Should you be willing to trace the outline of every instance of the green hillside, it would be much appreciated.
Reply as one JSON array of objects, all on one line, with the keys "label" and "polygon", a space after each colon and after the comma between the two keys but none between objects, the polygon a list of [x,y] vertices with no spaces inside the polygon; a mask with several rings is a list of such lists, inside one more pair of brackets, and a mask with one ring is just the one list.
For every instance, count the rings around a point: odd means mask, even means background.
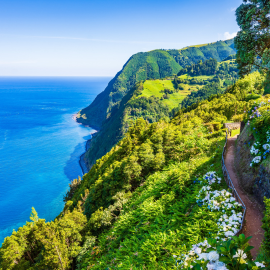
[{"label": "green hillside", "polygon": [[[178,110],[182,107],[186,107],[201,100],[207,99],[210,96],[223,93],[229,85],[233,84],[237,77],[235,70],[236,66],[234,59],[230,61],[216,63],[216,68],[213,75],[209,75],[191,76],[187,74],[176,76],[170,76],[163,79],[149,80],[142,81],[136,84],[123,99],[120,103],[117,109],[112,110],[111,117],[105,121],[102,129],[99,133],[92,141],[91,146],[85,156],[85,160],[90,168],[95,163],[96,159],[100,158],[112,148],[124,135],[127,130],[137,119],[141,117],[151,123],[155,122],[161,119],[167,120],[173,116],[174,112]],[[198,66],[204,66],[200,63],[197,63]]]},{"label": "green hillside", "polygon": [[[243,215],[241,206],[234,200],[222,176],[221,157],[225,140],[225,131],[222,126],[224,122],[247,118],[252,110],[260,103],[261,113],[265,114],[264,118],[256,122],[256,128],[260,128],[264,122],[269,120],[269,95],[262,98],[263,88],[263,76],[256,72],[239,81],[224,94],[210,100],[205,100],[197,104],[196,108],[180,110],[170,122],[162,120],[151,124],[142,119],[138,119],[134,126],[130,127],[124,138],[95,164],[82,180],[78,179],[70,185],[70,190],[65,197],[65,209],[54,221],[48,222],[39,218],[34,209],[31,216],[31,221],[7,238],[0,249],[0,269],[96,269],[100,270],[115,269],[177,269],[176,265],[185,270],[199,258],[191,250],[193,245],[203,243],[208,238],[219,239],[218,243],[214,240],[209,240],[210,245],[222,255],[221,245],[235,251],[239,249],[245,250],[248,262],[250,256],[247,241],[242,235],[232,241],[228,238],[239,229]],[[132,104],[143,89],[143,82],[137,84],[134,91],[135,97],[126,100]],[[218,208],[209,198],[208,194],[218,194],[217,200]],[[236,216],[238,221],[231,225],[227,220]],[[248,269],[255,269],[255,263],[250,261]],[[233,260],[231,255],[224,263],[228,264]],[[202,246],[202,252],[209,252],[213,250],[207,250]],[[121,103],[120,108],[125,102],[126,95]],[[220,220],[225,220],[221,225]]]},{"label": "green hillside", "polygon": [[[185,87],[187,88],[181,91],[177,89],[176,90],[174,85],[173,80],[167,79],[163,79],[165,80],[148,80],[143,83],[143,88],[142,93],[136,98],[144,97],[148,98],[152,96],[154,96],[160,99],[162,104],[163,104],[168,107],[169,110],[171,110],[179,105],[186,96],[191,93],[191,91],[189,87]],[[194,86],[194,90],[198,90]]]},{"label": "green hillside", "polygon": [[190,47],[180,50],[156,50],[148,52],[135,54],[129,59],[122,69],[109,83],[105,90],[97,96],[95,100],[86,108],[81,110],[78,116],[78,122],[100,129],[102,126],[102,122],[110,116],[113,107],[121,101],[121,100],[136,83],[142,80],[164,78],[178,73],[181,68],[191,64],[196,63],[201,60],[204,61],[211,58],[221,61],[230,55],[236,53],[234,46],[233,40],[227,40],[199,46],[201,47]]},{"label": "green hillside", "polygon": [[113,109],[122,99],[131,88],[138,82],[142,80],[163,78],[177,73],[182,68],[167,51],[161,50],[156,50],[149,52],[136,54],[131,57],[124,66],[122,70],[111,80],[105,90],[97,96],[93,102],[86,108],[80,111],[78,115],[77,121],[81,123],[86,124],[99,129],[102,127],[102,123],[105,119],[109,118]]}]

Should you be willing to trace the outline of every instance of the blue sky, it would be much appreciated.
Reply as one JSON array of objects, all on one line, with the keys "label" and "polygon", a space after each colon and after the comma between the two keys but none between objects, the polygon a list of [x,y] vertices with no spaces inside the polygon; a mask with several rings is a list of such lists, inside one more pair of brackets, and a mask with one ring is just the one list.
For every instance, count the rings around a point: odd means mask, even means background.
[{"label": "blue sky", "polygon": [[185,46],[213,42],[219,40],[224,40],[233,36],[239,29],[235,20],[235,9],[243,2],[239,0],[165,0],[116,0],[112,1],[106,0],[15,0],[7,1],[0,0],[0,76],[113,76],[119,71],[130,56],[136,53],[160,48],[169,49],[179,49]]}]

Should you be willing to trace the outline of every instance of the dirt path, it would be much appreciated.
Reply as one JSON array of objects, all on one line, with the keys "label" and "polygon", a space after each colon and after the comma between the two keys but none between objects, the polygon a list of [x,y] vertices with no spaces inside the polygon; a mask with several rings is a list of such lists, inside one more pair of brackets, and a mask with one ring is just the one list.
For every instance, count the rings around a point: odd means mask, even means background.
[{"label": "dirt path", "polygon": [[260,247],[264,236],[264,232],[262,228],[261,229],[262,224],[262,220],[263,216],[261,208],[256,202],[249,198],[249,197],[241,188],[238,182],[237,175],[235,172],[234,163],[234,156],[236,136],[228,139],[227,151],[225,159],[225,164],[235,188],[246,206],[247,210],[246,215],[245,221],[246,220],[243,232],[246,236],[253,236],[251,240],[249,241],[250,245],[255,247],[250,251],[254,259],[258,253]]}]

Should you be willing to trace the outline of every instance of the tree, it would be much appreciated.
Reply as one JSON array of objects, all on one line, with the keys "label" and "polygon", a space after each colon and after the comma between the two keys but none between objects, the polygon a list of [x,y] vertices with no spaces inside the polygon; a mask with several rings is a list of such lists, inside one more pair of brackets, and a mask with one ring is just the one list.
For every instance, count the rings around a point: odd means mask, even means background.
[{"label": "tree", "polygon": [[0,269],[28,270],[31,269],[60,269],[64,270],[69,269],[73,260],[78,254],[81,248],[80,246],[82,239],[81,232],[86,224],[86,218],[80,210],[74,208],[73,212],[68,211],[60,218],[50,222],[46,223],[44,219],[39,219],[37,213],[33,207],[30,218],[33,222],[28,222],[16,232],[14,231],[10,237],[6,237],[4,242],[0,250]]},{"label": "tree", "polygon": [[237,35],[235,39],[235,46],[237,50],[237,61],[238,65],[239,73],[241,77],[249,73],[254,67],[270,72],[270,35],[269,31],[270,25],[270,19],[269,15],[270,9],[270,2],[267,0],[242,0],[245,2],[241,5],[240,5],[236,11],[237,22],[240,28],[240,30]]}]

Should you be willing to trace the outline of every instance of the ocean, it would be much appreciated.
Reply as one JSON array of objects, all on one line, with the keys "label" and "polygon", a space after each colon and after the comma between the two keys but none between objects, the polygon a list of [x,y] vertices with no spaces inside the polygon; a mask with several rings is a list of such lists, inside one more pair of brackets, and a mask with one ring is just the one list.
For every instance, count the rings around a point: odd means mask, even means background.
[{"label": "ocean", "polygon": [[111,78],[107,77],[0,77],[0,246],[6,236],[10,235],[14,229],[24,225],[29,219],[32,206],[37,210],[39,218],[49,221],[54,219],[63,208],[63,197],[67,192],[69,183],[79,176],[83,176],[79,163],[79,157],[84,152],[86,141],[91,138],[92,129],[76,123],[72,118],[74,114],[91,103],[99,92],[104,90]]}]

